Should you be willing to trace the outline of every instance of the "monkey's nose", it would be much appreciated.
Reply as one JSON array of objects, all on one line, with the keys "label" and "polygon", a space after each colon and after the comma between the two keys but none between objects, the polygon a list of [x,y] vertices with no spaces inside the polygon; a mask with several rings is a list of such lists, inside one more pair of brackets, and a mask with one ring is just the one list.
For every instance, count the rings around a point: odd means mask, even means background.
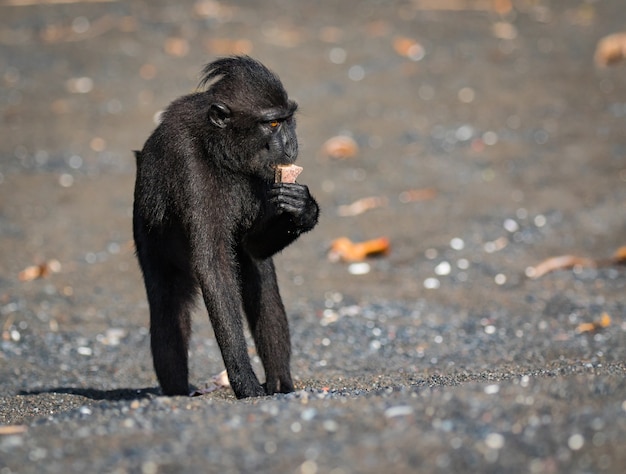
[{"label": "monkey's nose", "polygon": [[297,158],[298,152],[298,147],[297,143],[293,144],[294,143],[287,143],[284,147],[284,153],[289,162],[293,162]]}]

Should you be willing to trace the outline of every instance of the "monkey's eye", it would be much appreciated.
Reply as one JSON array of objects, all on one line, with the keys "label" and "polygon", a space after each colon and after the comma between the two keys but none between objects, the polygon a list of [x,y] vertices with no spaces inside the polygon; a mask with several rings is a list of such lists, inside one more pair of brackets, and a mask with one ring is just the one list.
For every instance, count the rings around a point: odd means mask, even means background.
[{"label": "monkey's eye", "polygon": [[274,120],[270,122],[269,123],[270,127],[274,129],[278,127],[280,125],[279,121]]}]

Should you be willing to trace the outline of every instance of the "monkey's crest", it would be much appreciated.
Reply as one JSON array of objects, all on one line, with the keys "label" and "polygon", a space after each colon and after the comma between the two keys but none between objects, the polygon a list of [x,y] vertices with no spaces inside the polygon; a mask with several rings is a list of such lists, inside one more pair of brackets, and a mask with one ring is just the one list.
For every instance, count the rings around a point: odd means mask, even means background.
[{"label": "monkey's crest", "polygon": [[[278,76],[258,61],[248,56],[232,56],[219,59],[208,64],[203,69],[198,88],[206,88],[207,92],[211,93],[216,100],[228,103],[240,110],[248,110],[251,106],[262,107],[269,107],[279,105],[288,105],[288,96]],[[259,95],[259,91],[263,91],[263,95]],[[236,96],[233,91],[237,91]]]}]

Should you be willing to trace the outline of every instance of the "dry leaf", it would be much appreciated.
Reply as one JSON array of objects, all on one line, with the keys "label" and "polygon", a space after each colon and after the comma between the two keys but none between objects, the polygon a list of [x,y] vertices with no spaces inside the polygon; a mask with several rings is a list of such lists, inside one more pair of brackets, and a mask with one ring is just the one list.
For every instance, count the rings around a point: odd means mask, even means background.
[{"label": "dry leaf", "polygon": [[26,432],[28,428],[27,426],[23,425],[1,425],[0,428],[0,435],[11,435],[22,434]]},{"label": "dry leaf", "polygon": [[48,276],[52,273],[59,273],[61,270],[61,263],[57,260],[53,259],[38,265],[30,266],[21,271],[18,275],[18,279],[21,281],[31,281],[39,278],[43,278]]},{"label": "dry leaf", "polygon": [[210,393],[223,388],[230,388],[230,383],[228,377],[227,371],[223,369],[223,371],[216,375],[212,377],[205,388],[198,389],[191,393],[190,396],[199,396]]},{"label": "dry leaf", "polygon": [[166,53],[172,56],[178,57],[182,57],[186,56],[189,52],[190,47],[189,43],[186,39],[178,37],[171,37],[165,40],[164,49]]},{"label": "dry leaf", "polygon": [[237,8],[225,5],[224,4],[214,0],[200,0],[195,3],[194,8],[194,12],[199,16],[203,18],[210,18],[215,19],[221,22],[226,22],[230,20],[236,12]]},{"label": "dry leaf", "polygon": [[432,11],[495,11],[499,13],[502,11],[507,11],[504,8],[510,0],[482,0],[413,0],[412,3],[417,10]]},{"label": "dry leaf", "polygon": [[494,253],[499,251],[507,247],[509,243],[509,239],[503,236],[493,241],[486,242],[483,247],[486,253]]},{"label": "dry leaf", "polygon": [[223,371],[213,377],[212,376],[212,380],[217,386],[225,388],[230,387],[230,383],[228,377],[227,371],[223,369]]},{"label": "dry leaf", "polygon": [[266,42],[278,46],[290,48],[295,47],[304,41],[304,38],[302,30],[288,25],[284,26],[277,26],[271,26],[263,30]]},{"label": "dry leaf", "polygon": [[367,34],[371,37],[378,38],[383,37],[387,35],[391,29],[391,25],[387,21],[383,20],[374,20],[366,25],[366,30]]},{"label": "dry leaf", "polygon": [[[75,42],[94,38],[108,32],[116,27],[119,29],[128,27],[127,17],[122,19],[116,16],[107,14],[90,22],[86,23],[85,28],[77,30],[74,25],[62,25],[52,24],[48,25],[41,31],[40,36],[43,41],[48,43],[71,42]],[[61,3],[63,0],[49,0],[44,3]],[[72,0],[65,0],[64,3],[68,3]],[[34,1],[29,4],[36,4]],[[36,3],[42,3],[40,0]],[[78,0],[74,0],[78,4]]]},{"label": "dry leaf", "polygon": [[352,137],[339,135],[331,138],[324,143],[323,148],[323,152],[328,156],[335,159],[341,159],[354,158],[357,154],[359,150],[358,145]]},{"label": "dry leaf", "polygon": [[511,0],[494,0],[493,5],[493,7],[494,11],[500,15],[506,15],[510,13],[513,8],[513,6]]},{"label": "dry leaf", "polygon": [[205,41],[204,45],[209,52],[215,55],[225,55],[242,54],[246,55],[251,53],[253,48],[253,42],[247,39],[239,39],[235,40],[224,38],[212,38]]},{"label": "dry leaf", "polygon": [[393,46],[396,53],[400,55],[408,58],[414,61],[419,61],[424,57],[425,53],[423,46],[415,40],[410,38],[404,37],[396,37],[393,42]]},{"label": "dry leaf", "polygon": [[616,63],[626,58],[626,33],[616,33],[603,38],[598,42],[595,53],[594,58],[596,64],[601,67],[605,67]]},{"label": "dry leaf", "polygon": [[360,215],[368,210],[386,206],[388,202],[387,198],[379,196],[373,196],[371,197],[366,197],[358,200],[348,205],[343,205],[338,207],[338,215],[344,217]]},{"label": "dry leaf", "polygon": [[419,201],[428,200],[435,198],[438,192],[433,188],[422,188],[420,189],[413,189],[404,191],[400,193],[399,198],[400,202],[405,203],[415,202]]},{"label": "dry leaf", "polygon": [[156,66],[150,63],[145,63],[140,67],[139,74],[142,79],[146,80],[150,80],[155,78],[157,73],[157,69]]},{"label": "dry leaf", "polygon": [[577,326],[576,331],[579,333],[589,332],[593,332],[610,326],[611,322],[611,318],[609,314],[605,312],[603,312],[599,320],[589,323],[582,323]]},{"label": "dry leaf", "polygon": [[613,256],[613,259],[614,263],[618,263],[618,264],[622,263],[626,263],[626,246],[623,246],[619,248],[618,249]]},{"label": "dry leaf", "polygon": [[379,238],[357,243],[353,242],[348,237],[342,237],[333,241],[328,256],[329,260],[335,262],[339,261],[352,262],[361,261],[371,256],[386,254],[390,248],[389,238],[384,237]]},{"label": "dry leaf", "polygon": [[626,246],[622,246],[615,252],[611,258],[605,259],[594,259],[570,255],[561,256],[549,258],[540,263],[534,267],[528,267],[525,274],[530,278],[536,279],[552,271],[577,267],[586,267],[591,268],[626,263]]},{"label": "dry leaf", "polygon": [[559,256],[546,259],[534,267],[529,267],[526,271],[526,275],[530,278],[536,279],[552,271],[572,268],[576,266],[587,267],[595,267],[597,263],[593,260],[588,258],[569,255],[562,256]]},{"label": "dry leaf", "polygon": [[515,39],[518,35],[518,31],[516,27],[512,23],[506,22],[497,22],[492,25],[492,32],[493,36],[499,39],[510,40]]}]

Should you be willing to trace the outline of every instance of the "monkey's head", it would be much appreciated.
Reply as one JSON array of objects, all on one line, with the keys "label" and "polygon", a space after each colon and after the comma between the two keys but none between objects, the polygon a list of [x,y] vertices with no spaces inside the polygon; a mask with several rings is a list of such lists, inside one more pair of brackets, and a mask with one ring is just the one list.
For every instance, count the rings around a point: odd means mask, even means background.
[{"label": "monkey's head", "polygon": [[298,144],[295,130],[296,126],[294,115],[298,105],[289,99],[280,79],[261,63],[247,56],[236,56],[217,60],[204,67],[200,87],[207,86],[211,81],[218,79],[206,89],[209,99],[207,118],[212,131],[209,135],[210,146],[225,160],[224,165],[239,172],[257,175],[269,180],[273,179],[275,166],[281,164],[290,164],[295,161],[298,153]]}]

